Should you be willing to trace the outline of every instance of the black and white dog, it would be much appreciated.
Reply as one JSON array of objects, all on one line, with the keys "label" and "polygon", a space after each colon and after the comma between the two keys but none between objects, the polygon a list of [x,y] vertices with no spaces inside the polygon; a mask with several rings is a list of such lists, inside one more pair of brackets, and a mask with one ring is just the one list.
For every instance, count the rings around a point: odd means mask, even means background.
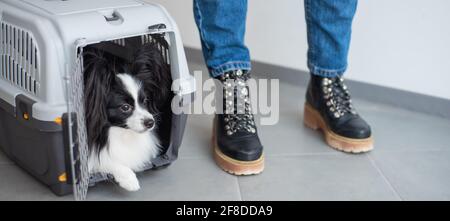
[{"label": "black and white dog", "polygon": [[120,186],[129,191],[136,191],[140,189],[140,185],[135,173],[142,170],[153,158],[157,157],[160,151],[160,142],[155,131],[158,121],[159,109],[166,103],[170,96],[171,78],[168,66],[154,44],[148,43],[137,51],[131,64],[113,55],[94,49],[85,49],[84,56],[84,73],[85,95],[86,120],[90,152],[89,159],[89,173],[99,173],[110,174]]}]

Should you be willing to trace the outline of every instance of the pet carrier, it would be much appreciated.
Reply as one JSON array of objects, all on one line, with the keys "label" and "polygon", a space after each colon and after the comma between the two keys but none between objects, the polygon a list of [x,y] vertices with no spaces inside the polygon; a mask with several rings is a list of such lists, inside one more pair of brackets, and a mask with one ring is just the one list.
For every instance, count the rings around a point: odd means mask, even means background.
[{"label": "pet carrier", "polygon": [[[85,199],[89,185],[108,178],[100,175],[90,175],[87,166],[88,153],[86,127],[84,114],[83,73],[83,48],[90,46],[96,47],[126,59],[132,50],[145,43],[151,42],[155,43],[170,67],[172,78],[178,82],[177,86],[172,86],[173,95],[181,107],[191,102],[195,88],[195,81],[189,73],[181,39],[176,25],[165,9],[158,5],[134,0],[0,0],[0,146],[6,154],[21,167],[50,188],[57,196],[73,193],[76,199]],[[178,149],[181,143],[187,116],[170,112],[164,120],[166,127],[165,131],[167,140],[163,143],[164,151],[147,169],[168,165],[177,158]]]}]

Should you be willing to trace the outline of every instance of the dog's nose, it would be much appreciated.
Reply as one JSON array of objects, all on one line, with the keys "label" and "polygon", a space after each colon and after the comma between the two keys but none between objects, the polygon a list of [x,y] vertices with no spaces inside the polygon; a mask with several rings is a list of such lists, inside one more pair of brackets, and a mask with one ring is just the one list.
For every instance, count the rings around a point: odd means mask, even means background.
[{"label": "dog's nose", "polygon": [[153,119],[148,118],[143,120],[143,125],[147,128],[149,129],[153,127],[155,123]]}]

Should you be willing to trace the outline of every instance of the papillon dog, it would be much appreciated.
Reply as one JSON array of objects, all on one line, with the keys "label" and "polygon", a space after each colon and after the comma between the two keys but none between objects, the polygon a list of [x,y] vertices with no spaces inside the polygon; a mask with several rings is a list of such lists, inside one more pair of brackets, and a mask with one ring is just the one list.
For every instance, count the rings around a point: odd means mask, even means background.
[{"label": "papillon dog", "polygon": [[160,154],[161,147],[156,128],[159,121],[158,116],[160,108],[166,104],[170,96],[171,78],[168,64],[164,60],[156,46],[150,42],[142,46],[135,54],[131,62],[93,48],[86,48],[83,55],[84,61],[85,111],[89,150],[89,172],[112,175],[117,183],[123,188],[129,191],[136,191],[141,188],[135,172],[141,171],[156,157]]}]

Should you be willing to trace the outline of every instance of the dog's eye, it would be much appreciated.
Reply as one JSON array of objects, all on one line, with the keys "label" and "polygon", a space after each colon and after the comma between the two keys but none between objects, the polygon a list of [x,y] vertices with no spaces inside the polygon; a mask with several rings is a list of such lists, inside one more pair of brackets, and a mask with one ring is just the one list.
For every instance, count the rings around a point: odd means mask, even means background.
[{"label": "dog's eye", "polygon": [[120,107],[121,111],[126,112],[128,112],[132,110],[132,106],[128,104],[125,104]]}]

